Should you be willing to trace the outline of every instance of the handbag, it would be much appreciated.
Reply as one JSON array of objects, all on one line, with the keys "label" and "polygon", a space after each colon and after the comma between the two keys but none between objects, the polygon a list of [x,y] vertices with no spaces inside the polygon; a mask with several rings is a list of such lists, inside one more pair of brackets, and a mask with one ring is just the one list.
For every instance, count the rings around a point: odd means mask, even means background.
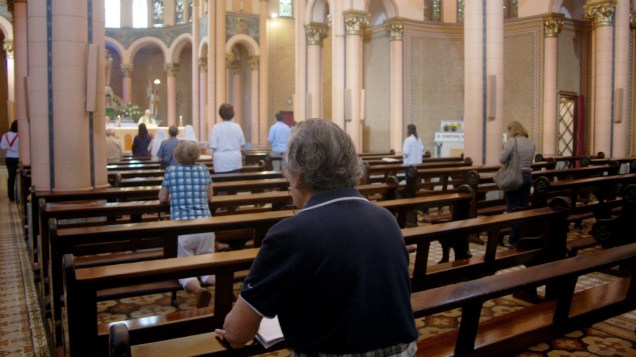
[{"label": "handbag", "polygon": [[517,147],[516,138],[515,139],[515,148],[511,155],[510,159],[497,171],[493,179],[498,188],[504,191],[514,191],[521,187],[523,180]]}]

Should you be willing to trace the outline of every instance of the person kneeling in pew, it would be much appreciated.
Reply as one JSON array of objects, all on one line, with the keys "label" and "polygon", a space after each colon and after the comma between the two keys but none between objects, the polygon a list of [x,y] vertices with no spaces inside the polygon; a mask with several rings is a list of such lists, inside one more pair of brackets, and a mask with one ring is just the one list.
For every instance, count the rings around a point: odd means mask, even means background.
[{"label": "person kneeling in pew", "polygon": [[223,328],[214,331],[233,347],[240,347],[253,340],[262,318],[278,316],[287,347],[292,349],[292,355],[336,354],[398,356],[413,356],[417,349],[415,342],[417,335],[410,300],[411,289],[408,270],[409,258],[398,223],[389,211],[370,202],[355,189],[362,175],[362,165],[352,141],[346,132],[333,123],[320,119],[310,119],[299,124],[294,130],[288,146],[288,163],[285,171],[294,205],[302,209],[295,216],[282,220],[270,229],[243,285],[238,300],[224,322]]},{"label": "person kneeling in pew", "polygon": [[[213,190],[211,177],[208,168],[204,165],[195,163],[201,154],[197,143],[190,141],[183,141],[175,147],[174,155],[177,165],[169,166],[166,170],[159,194],[159,201],[164,202],[170,202],[170,219],[175,220],[184,220],[212,216],[207,202],[213,198]],[[213,232],[183,235],[178,236],[177,256],[181,257],[213,253],[215,236]],[[198,308],[208,306],[211,299],[211,293],[201,286],[201,282],[211,285],[215,284],[214,276],[203,276],[180,279],[178,280],[185,290],[196,295]]]}]

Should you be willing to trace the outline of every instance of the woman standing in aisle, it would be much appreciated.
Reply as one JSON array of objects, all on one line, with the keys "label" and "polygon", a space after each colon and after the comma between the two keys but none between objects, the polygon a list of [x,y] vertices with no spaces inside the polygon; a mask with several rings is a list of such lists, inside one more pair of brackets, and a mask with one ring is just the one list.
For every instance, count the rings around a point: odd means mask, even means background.
[{"label": "woman standing in aisle", "polygon": [[417,132],[416,126],[413,124],[409,124],[407,127],[407,137],[404,142],[403,147],[403,165],[414,165],[422,163],[423,153],[423,145],[420,138],[418,137]]},{"label": "woman standing in aisle", "polygon": [[223,121],[213,126],[209,141],[209,146],[214,150],[213,157],[214,171],[218,173],[225,172],[232,172],[239,171],[242,167],[242,155],[241,150],[245,143],[244,134],[239,124],[233,122],[234,110],[232,104],[224,103],[219,107],[219,115]]}]

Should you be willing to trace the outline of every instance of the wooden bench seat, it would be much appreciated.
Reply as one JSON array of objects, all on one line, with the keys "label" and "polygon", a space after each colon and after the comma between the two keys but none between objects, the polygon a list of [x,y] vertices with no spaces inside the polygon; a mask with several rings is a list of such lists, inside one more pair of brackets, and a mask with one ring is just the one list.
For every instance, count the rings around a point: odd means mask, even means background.
[{"label": "wooden bench seat", "polygon": [[[459,356],[483,356],[508,355],[519,352],[532,345],[545,340],[631,310],[636,308],[636,281],[629,277],[575,293],[576,282],[579,276],[630,261],[630,274],[635,274],[636,243],[630,245],[548,263],[524,269],[443,286],[413,293],[411,299],[414,316],[419,318],[454,309],[461,308],[461,321],[459,329],[422,339],[418,343],[418,356],[444,356],[453,354]],[[160,351],[170,351],[170,356],[190,355],[205,356],[225,355],[228,351],[214,341],[214,335],[210,330],[203,332],[194,332],[184,337],[155,338],[155,342],[134,340],[124,324],[111,327],[111,351],[111,357],[132,356],[167,356]],[[526,308],[483,321],[479,320],[483,303],[489,300],[541,285],[556,286],[554,298]],[[231,352],[242,355],[250,355],[263,352],[251,346]],[[180,346],[184,350],[178,350],[173,346]]]},{"label": "wooden bench seat", "polygon": [[[636,308],[635,280],[628,278],[579,292],[574,292],[576,280],[579,276],[613,266],[626,261],[633,261],[636,256],[636,243],[623,247],[566,259],[507,273],[414,293],[411,298],[415,316],[420,317],[462,307],[462,317],[459,329],[421,340],[417,345],[422,354],[428,356],[441,356],[451,354],[466,356],[486,356],[515,354],[536,343],[620,314]],[[517,291],[543,285],[554,286],[554,298],[522,310],[480,322],[480,314],[483,303],[491,299],[511,294]],[[632,266],[630,273],[636,272]]]},{"label": "wooden bench seat", "polygon": [[[534,209],[493,216],[483,216],[423,226],[402,229],[406,245],[417,245],[416,253],[412,275],[412,290],[416,291],[492,274],[502,269],[525,264],[534,264],[561,259],[566,256],[565,248],[567,237],[567,209],[562,206],[562,201],[555,200],[552,207]],[[520,229],[522,238],[517,248],[499,252],[497,250],[501,230],[516,227]],[[487,233],[486,248],[483,256],[472,256],[463,254],[468,247],[467,238],[473,234],[479,235],[482,231]],[[443,245],[443,255],[441,263],[434,266],[428,265],[430,246],[435,240],[446,244],[447,248]],[[455,249],[455,261],[450,262],[449,255],[450,246]]]},{"label": "wooden bench seat", "polygon": [[[190,323],[188,329],[180,328],[167,319],[151,325],[141,323],[138,335],[133,334],[133,340],[171,336],[176,337],[190,334],[198,329],[208,329],[221,326],[226,315],[230,310],[234,299],[233,292],[234,273],[250,267],[259,249],[247,249],[238,251],[216,253],[189,257],[79,269],[75,269],[72,254],[64,257],[66,298],[66,306],[69,324],[69,335],[70,356],[107,355],[108,335],[99,335],[99,331],[107,331],[107,327],[98,328],[97,319],[97,297],[100,290],[113,289],[137,285],[141,281],[146,284],[175,279],[182,277],[203,275],[207,274],[216,275],[216,284],[214,288],[214,302],[213,315],[201,315],[189,318],[200,321]],[[183,311],[182,316],[188,313]]]}]

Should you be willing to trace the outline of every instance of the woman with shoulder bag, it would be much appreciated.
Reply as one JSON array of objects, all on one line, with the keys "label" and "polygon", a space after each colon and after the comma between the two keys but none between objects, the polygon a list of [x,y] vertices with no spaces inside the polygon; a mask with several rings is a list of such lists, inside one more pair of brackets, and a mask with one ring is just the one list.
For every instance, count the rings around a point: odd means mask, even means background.
[{"label": "woman with shoulder bag", "polygon": [[[508,134],[508,138],[500,158],[500,163],[505,164],[512,159],[514,153],[516,153],[521,169],[523,181],[522,185],[518,189],[503,192],[508,212],[512,212],[516,208],[528,207],[532,179],[531,166],[535,151],[535,145],[528,137],[528,133],[521,123],[517,121],[511,121],[507,128]],[[519,239],[517,230],[513,228],[510,235],[508,245],[515,246]]]}]

